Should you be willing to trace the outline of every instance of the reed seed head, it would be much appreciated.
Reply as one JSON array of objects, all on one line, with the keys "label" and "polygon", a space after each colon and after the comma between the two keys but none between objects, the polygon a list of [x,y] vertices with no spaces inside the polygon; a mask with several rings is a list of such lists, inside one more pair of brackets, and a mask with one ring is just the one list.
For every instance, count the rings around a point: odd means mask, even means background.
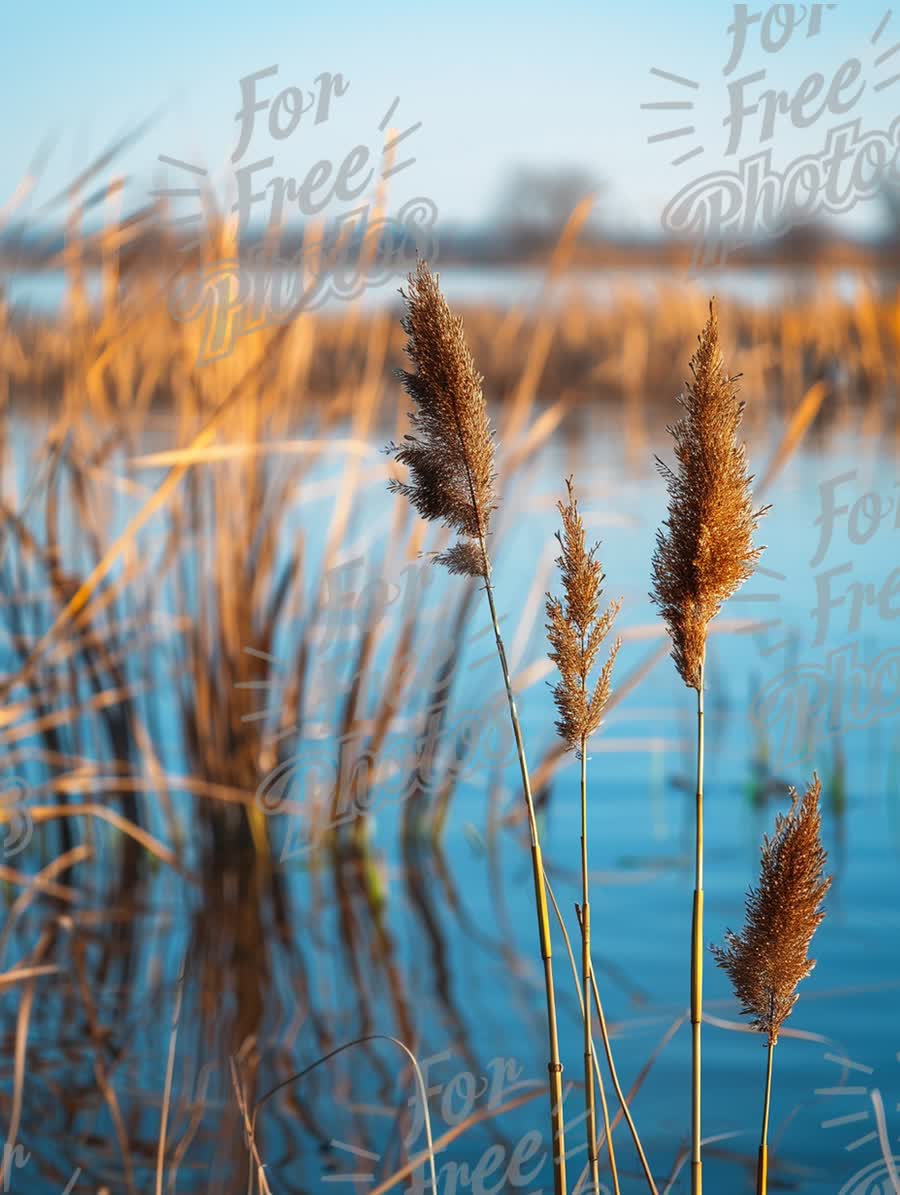
[{"label": "reed seed head", "polygon": [[387,451],[410,470],[408,482],[391,481],[390,489],[407,497],[424,519],[443,523],[463,538],[435,558],[454,573],[484,577],[489,566],[481,541],[487,536],[495,493],[494,438],[482,389],[483,378],[477,371],[465,340],[462,319],[452,314],[440,290],[438,279],[421,260],[414,275],[410,275],[408,291],[400,291],[408,308],[402,324],[408,336],[406,350],[415,370],[398,375],[415,406],[411,416],[413,433],[405,436],[401,445],[389,445]]},{"label": "reed seed head", "polygon": [[746,923],[740,935],[727,931],[724,947],[712,947],[717,964],[728,973],[744,1014],[752,1016],[752,1027],[767,1035],[770,1044],[775,1044],[783,1024],[797,1003],[797,985],[812,972],[816,961],[807,957],[811,940],[824,915],[822,903],[832,880],[823,873],[828,858],[821,842],[820,781],[816,775],[802,799],[791,789],[791,811],[777,816],[774,836],[763,838],[759,886],[749,890],[746,902]]},{"label": "reed seed head", "polygon": [[677,473],[656,458],[669,492],[668,518],[658,533],[653,562],[653,600],[662,613],[673,643],[673,660],[687,687],[700,688],[708,625],[731,595],[750,577],[762,549],[753,547],[752,537],[767,506],[754,511],[744,446],[736,438],[745,405],[737,399],[737,378],[726,374],[719,342],[717,313],[711,302],[709,316],[690,364],[692,377],[679,401],[686,412],[681,420],[668,429],[674,438]]},{"label": "reed seed head", "polygon": [[559,734],[572,750],[580,751],[584,741],[599,728],[610,693],[612,669],[621,641],[615,641],[592,690],[588,689],[588,681],[599,649],[610,630],[622,603],[613,602],[599,618],[598,613],[604,577],[597,555],[599,544],[586,548],[584,523],[578,509],[573,481],[567,480],[568,501],[558,503],[563,531],[555,533],[562,549],[557,561],[562,577],[564,602],[548,593],[546,606],[548,637],[551,649],[549,655],[559,670],[560,680],[552,690],[559,717],[556,726]]}]

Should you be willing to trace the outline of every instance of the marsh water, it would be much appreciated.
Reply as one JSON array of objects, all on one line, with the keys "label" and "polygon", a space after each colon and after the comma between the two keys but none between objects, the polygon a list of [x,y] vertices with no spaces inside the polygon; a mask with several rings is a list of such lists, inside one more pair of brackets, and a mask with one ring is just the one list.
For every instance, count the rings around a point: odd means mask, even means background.
[{"label": "marsh water", "polygon": [[[392,1188],[380,1185],[427,1142],[423,1106],[402,1040],[422,1067],[442,1193],[551,1190],[545,1143],[546,1040],[528,844],[484,593],[460,580],[392,550],[397,499],[385,493],[385,466],[375,441],[359,465],[357,508],[338,563],[332,567],[313,650],[304,731],[290,740],[277,712],[292,679],[291,618],[275,641],[244,643],[268,668],[240,691],[265,725],[256,799],[277,844],[267,869],[228,821],[196,816],[216,799],[197,792],[178,724],[194,683],[181,654],[176,602],[163,581],[151,620],[161,646],[141,657],[141,703],[167,780],[141,759],[143,824],[169,844],[162,786],[180,824],[182,877],[164,861],[131,851],[95,820],[80,821],[92,853],[55,876],[65,885],[9,916],[4,966],[23,963],[46,934],[40,960],[60,970],[2,994],[5,1106],[21,1152],[7,1155],[7,1189],[24,1192],[245,1191],[247,1149],[234,1082],[255,1109],[255,1144],[272,1192],[429,1190],[424,1161]],[[900,509],[894,445],[840,431],[811,436],[764,494],[763,568],[722,613],[709,647],[706,702],[706,936],[711,943],[742,922],[744,893],[755,878],[761,838],[816,769],[823,782],[824,830],[835,880],[813,952],[818,962],[776,1052],[771,1135],[771,1188],[812,1195],[892,1190],[884,1153],[900,1155]],[[578,410],[569,429],[508,485],[498,518],[494,583],[530,760],[539,777],[538,804],[548,876],[577,954],[579,764],[557,760],[542,613],[545,590],[555,589],[555,505],[568,474],[577,476],[589,535],[600,539],[608,597],[622,597],[616,700],[589,753],[593,951],[616,1063],[660,1191],[689,1189],[683,1154],[689,1130],[690,1048],[687,1024],[693,840],[694,696],[677,679],[650,598],[650,557],[666,499],[651,453],[629,461],[614,416]],[[707,1190],[718,1195],[752,1191],[766,1056],[709,958],[703,1059]],[[376,608],[378,630],[355,717],[371,735],[408,610],[418,611],[412,655],[432,684],[406,690],[383,739],[380,778],[328,813],[363,632]],[[584,1168],[580,1017],[566,945],[554,926],[554,968],[558,985],[572,1187]],[[308,575],[315,576],[334,506],[341,451],[325,451],[293,497],[282,535],[304,541]],[[54,769],[19,735],[16,774],[34,802],[49,802]],[[646,1190],[625,1125],[613,1131],[623,1192]],[[35,873],[60,850],[39,828],[7,866]],[[100,749],[87,712],[57,747],[83,761]],[[750,447],[755,471],[762,477],[780,436],[777,428]],[[202,590],[206,555],[198,548],[186,591]],[[155,1187],[161,1125],[170,1158],[162,1188]],[[78,800],[104,800],[83,765]],[[21,442],[23,469],[41,435]],[[141,544],[152,554],[160,545],[151,526]],[[439,710],[432,738],[421,727]],[[22,890],[7,884],[7,909]],[[121,522],[134,495],[124,490]]]}]

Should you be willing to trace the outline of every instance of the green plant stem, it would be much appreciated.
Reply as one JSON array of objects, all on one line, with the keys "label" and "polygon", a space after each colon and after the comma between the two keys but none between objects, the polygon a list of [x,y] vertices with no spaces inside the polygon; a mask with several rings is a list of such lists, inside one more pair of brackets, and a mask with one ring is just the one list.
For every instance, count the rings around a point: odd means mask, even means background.
[{"label": "green plant stem", "polygon": [[757,1195],[767,1195],[768,1185],[768,1147],[767,1143],[772,1082],[773,1059],[775,1042],[769,1040],[767,1052],[767,1066],[761,1135],[758,1159],[757,1180]]},{"label": "green plant stem", "polygon": [[[594,1195],[600,1192],[594,1081],[594,1055],[591,1031],[591,979],[592,971],[590,941],[590,915],[587,838],[587,802],[586,739],[582,736],[581,745],[581,853],[582,875],[582,910],[580,919],[582,942],[582,967],[586,1125],[589,1167]],[[600,1090],[605,1132],[615,1195],[620,1195],[616,1161],[605,1095],[601,1084]]]},{"label": "green plant stem", "polygon": [[[553,908],[564,942],[569,960],[573,978],[575,994],[578,1000],[580,1014],[584,1016],[584,1006],[581,980],[568,932],[549,879],[545,871],[545,882],[547,893]],[[610,1123],[603,1079],[596,1050],[593,1051],[594,1074],[601,1101],[605,1134],[604,1141],[608,1139],[613,1127]],[[581,907],[576,903],[575,908],[576,916],[580,928],[581,922]]]},{"label": "green plant stem", "polygon": [[646,1179],[652,1195],[659,1195],[633,1119],[619,1080],[613,1057],[605,1016],[600,998],[595,972],[592,966],[591,979],[595,1007],[600,1025],[602,1039],[607,1062],[615,1091],[624,1117],[629,1128]]},{"label": "green plant stem", "polygon": [[704,707],[703,690],[706,653],[701,663],[697,696],[697,723],[695,885],[693,904],[691,954],[691,1018],[692,1040],[692,1150],[691,1187],[692,1195],[702,1195],[701,1122],[701,1046],[703,959],[703,779],[704,753]]},{"label": "green plant stem", "polygon": [[490,567],[484,537],[479,536],[480,546],[485,567],[484,576],[492,623],[507,696],[530,828],[533,873],[540,948],[544,970],[550,1058],[548,1064],[551,1110],[552,1145],[555,1195],[567,1195],[563,1110],[562,1105],[562,1067],[559,1051],[556,1006],[552,969],[552,951],[548,910],[542,858],[530,781],[521,730],[504,646],[500,631],[490,578]]}]

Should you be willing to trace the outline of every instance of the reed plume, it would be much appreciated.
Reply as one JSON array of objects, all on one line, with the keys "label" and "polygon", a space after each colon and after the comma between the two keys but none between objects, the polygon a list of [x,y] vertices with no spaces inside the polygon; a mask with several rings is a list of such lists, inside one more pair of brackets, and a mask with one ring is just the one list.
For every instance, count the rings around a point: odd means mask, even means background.
[{"label": "reed plume", "polygon": [[[578,507],[572,478],[567,479],[568,500],[557,504],[562,521],[562,531],[555,533],[562,551],[556,562],[560,570],[565,602],[547,593],[546,611],[550,657],[559,669],[560,679],[552,691],[559,716],[556,725],[559,735],[581,759],[581,830],[582,904],[579,919],[582,937],[582,963],[586,1128],[589,1165],[594,1192],[600,1192],[594,1090],[594,1058],[591,1031],[591,964],[587,836],[586,746],[588,738],[598,729],[610,692],[612,670],[621,640],[615,641],[591,691],[588,684],[600,648],[612,625],[622,603],[612,603],[602,615],[598,614],[604,576],[597,556],[598,544],[587,550],[584,525]],[[620,1192],[605,1091],[601,1080],[599,1087],[606,1139],[615,1194]]]},{"label": "reed plume", "polygon": [[615,641],[590,693],[588,683],[599,649],[609,632],[621,606],[621,601],[612,603],[599,618],[598,612],[604,578],[597,554],[599,543],[587,550],[584,524],[578,508],[573,481],[570,477],[566,482],[569,501],[556,503],[562,522],[562,531],[555,532],[562,551],[556,562],[560,570],[565,602],[547,594],[548,637],[551,647],[550,657],[557,666],[561,679],[554,687],[553,694],[559,717],[556,726],[559,734],[572,750],[583,753],[585,741],[598,729],[610,692],[612,670],[621,640]]},{"label": "reed plume", "polygon": [[435,557],[454,574],[486,577],[489,569],[486,542],[495,495],[494,439],[482,388],[483,378],[477,371],[465,341],[462,318],[453,316],[440,290],[437,279],[420,260],[415,275],[409,276],[409,292],[400,291],[408,307],[402,324],[407,336],[406,352],[416,369],[399,373],[405,388],[415,405],[410,417],[413,429],[400,446],[389,445],[389,452],[411,472],[409,482],[391,481],[388,488],[406,497],[425,520],[441,522],[461,537],[457,543]]},{"label": "reed plume", "polygon": [[753,546],[752,537],[767,506],[754,511],[744,446],[736,440],[745,404],[737,399],[737,378],[726,373],[719,342],[717,313],[713,304],[690,366],[693,380],[679,399],[686,415],[668,430],[674,439],[678,473],[656,458],[669,492],[668,518],[659,532],[653,560],[654,589],[651,596],[661,612],[671,634],[675,666],[687,686],[700,691],[708,625],[724,603],[750,577],[761,550]]},{"label": "reed plume", "polygon": [[548,1026],[551,1124],[555,1195],[567,1195],[562,1098],[562,1068],[559,1051],[546,884],[527,760],[493,593],[487,538],[495,493],[494,440],[479,374],[465,341],[462,319],[453,316],[440,290],[438,279],[421,260],[403,295],[407,308],[403,324],[408,337],[407,352],[415,370],[400,373],[405,389],[415,404],[411,417],[413,432],[399,445],[388,445],[388,451],[411,472],[409,482],[390,482],[391,490],[406,496],[424,519],[441,522],[461,536],[455,545],[435,558],[455,574],[483,577],[509,707],[530,830],[533,873],[540,948],[543,962]]},{"label": "reed plume", "polygon": [[744,407],[737,397],[737,378],[727,375],[720,346],[716,308],[711,302],[709,316],[690,364],[692,377],[679,401],[686,414],[669,430],[674,439],[678,473],[656,458],[669,492],[668,517],[658,535],[653,560],[653,599],[668,626],[676,668],[687,686],[697,690],[697,760],[695,880],[692,920],[691,976],[692,1080],[692,1195],[702,1195],[701,1123],[701,1048],[703,949],[703,777],[704,731],[703,682],[708,625],[726,601],[751,574],[761,551],[753,546],[753,534],[766,508],[754,510],[744,447],[736,441]]},{"label": "reed plume", "polygon": [[717,964],[727,972],[744,1014],[750,1016],[752,1027],[767,1037],[767,1069],[757,1176],[757,1195],[766,1195],[768,1170],[767,1139],[774,1049],[782,1027],[798,1001],[797,986],[816,966],[808,954],[812,938],[824,916],[823,901],[832,881],[823,874],[828,857],[821,843],[820,782],[816,774],[801,800],[792,788],[790,812],[777,815],[774,835],[763,839],[759,885],[750,889],[746,901],[746,923],[740,935],[727,931],[724,947],[712,947]]}]

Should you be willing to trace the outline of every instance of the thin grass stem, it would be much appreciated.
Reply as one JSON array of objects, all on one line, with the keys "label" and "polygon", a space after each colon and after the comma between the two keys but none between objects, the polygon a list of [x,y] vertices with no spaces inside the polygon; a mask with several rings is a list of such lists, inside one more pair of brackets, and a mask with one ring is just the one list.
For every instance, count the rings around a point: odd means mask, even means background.
[{"label": "thin grass stem", "polygon": [[701,1038],[702,1016],[703,951],[703,862],[704,840],[703,802],[704,738],[704,707],[703,690],[705,663],[705,650],[699,668],[699,684],[697,690],[697,723],[695,885],[692,922],[691,965],[692,1095],[692,1150],[691,1183],[692,1195],[702,1195],[701,1118]]},{"label": "thin grass stem", "polygon": [[[549,880],[545,872],[545,881],[547,893],[554,910],[564,941],[570,964],[576,994],[580,1011],[583,1018],[585,1006],[583,1000],[581,979],[569,936],[563,917]],[[603,1142],[608,1141],[612,1131],[608,1110],[603,1079],[596,1051],[592,1049],[593,1063],[593,1072],[600,1095],[604,1124],[604,1141],[598,1139],[598,1155]],[[576,904],[575,911],[580,927],[581,921],[581,907]]]},{"label": "thin grass stem", "polygon": [[[587,763],[586,738],[582,735],[581,748],[581,853],[582,875],[582,911],[580,921],[582,941],[582,962],[585,1094],[588,1157],[594,1194],[599,1195],[600,1191],[594,1082],[594,1055],[591,1028],[591,981],[592,969],[590,943],[590,915],[587,836]],[[600,1095],[614,1194],[621,1195],[605,1092],[601,1082]]]},{"label": "thin grass stem", "polygon": [[544,970],[550,1056],[548,1066],[551,1107],[552,1145],[555,1195],[566,1195],[567,1191],[562,1093],[562,1067],[559,1051],[556,1005],[552,969],[552,951],[543,864],[533,799],[523,740],[504,646],[500,630],[490,578],[490,568],[484,536],[480,534],[479,541],[484,563],[485,588],[487,593],[492,623],[506,691],[530,827],[533,871],[540,947]]},{"label": "thin grass stem", "polygon": [[596,974],[592,965],[591,972],[591,980],[595,1006],[601,1031],[601,1038],[615,1092],[633,1140],[645,1177],[652,1195],[658,1195],[658,1191],[624,1093],[619,1080],[612,1052],[608,1029],[596,979]]},{"label": "thin grass stem", "polygon": [[768,1146],[767,1141],[768,1133],[772,1081],[773,1059],[775,1042],[770,1040],[768,1044],[767,1055],[767,1065],[761,1135],[758,1160],[757,1179],[757,1195],[767,1195],[768,1185]]}]

